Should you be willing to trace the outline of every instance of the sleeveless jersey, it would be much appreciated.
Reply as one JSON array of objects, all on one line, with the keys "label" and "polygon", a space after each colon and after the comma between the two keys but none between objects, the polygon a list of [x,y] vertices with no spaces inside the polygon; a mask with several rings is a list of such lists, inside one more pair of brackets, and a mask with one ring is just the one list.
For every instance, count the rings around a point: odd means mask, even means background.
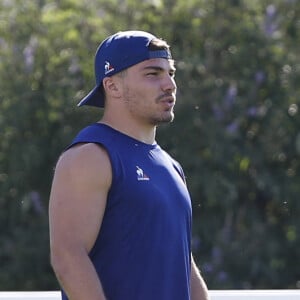
[{"label": "sleeveless jersey", "polygon": [[[113,175],[112,184],[108,195],[106,208],[99,233],[94,245],[89,255],[101,282],[106,296],[108,300],[190,300],[191,233],[191,202],[181,166],[156,144],[151,145],[143,143],[104,124],[95,123],[82,130],[69,147],[79,143],[97,143],[106,149],[110,159]],[[67,299],[66,295],[62,291],[63,299]]]}]

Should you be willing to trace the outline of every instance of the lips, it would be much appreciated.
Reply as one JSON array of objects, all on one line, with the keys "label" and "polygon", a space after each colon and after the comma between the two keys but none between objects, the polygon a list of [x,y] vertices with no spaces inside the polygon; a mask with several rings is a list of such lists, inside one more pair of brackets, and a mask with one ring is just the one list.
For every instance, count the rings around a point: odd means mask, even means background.
[{"label": "lips", "polygon": [[160,102],[169,109],[172,109],[174,107],[175,103],[175,98],[173,97],[166,97],[168,98],[163,98]]},{"label": "lips", "polygon": [[174,103],[175,103],[175,96],[171,95],[162,95],[158,100],[163,102]]}]

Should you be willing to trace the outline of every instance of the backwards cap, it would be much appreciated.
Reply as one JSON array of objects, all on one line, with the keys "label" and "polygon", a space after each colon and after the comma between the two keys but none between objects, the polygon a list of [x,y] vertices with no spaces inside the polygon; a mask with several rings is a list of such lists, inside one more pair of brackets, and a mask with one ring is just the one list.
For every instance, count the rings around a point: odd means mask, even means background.
[{"label": "backwards cap", "polygon": [[148,46],[153,39],[158,39],[153,35],[143,31],[126,31],[120,32],[110,36],[101,43],[96,52],[95,59],[95,71],[96,85],[90,93],[78,103],[78,106],[89,105],[99,107],[104,107],[104,94],[102,86],[102,82],[105,77],[108,77],[128,68],[143,61],[153,58],[162,58],[171,59],[171,54],[169,50],[149,50]]}]

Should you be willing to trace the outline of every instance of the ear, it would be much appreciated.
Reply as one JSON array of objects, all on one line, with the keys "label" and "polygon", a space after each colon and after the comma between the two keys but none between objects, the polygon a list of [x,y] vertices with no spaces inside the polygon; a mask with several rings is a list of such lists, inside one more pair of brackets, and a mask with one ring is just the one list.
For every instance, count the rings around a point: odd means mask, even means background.
[{"label": "ear", "polygon": [[119,82],[118,82],[116,77],[114,76],[110,77],[107,77],[103,79],[103,87],[107,96],[109,97],[118,98],[122,95],[121,94]]}]

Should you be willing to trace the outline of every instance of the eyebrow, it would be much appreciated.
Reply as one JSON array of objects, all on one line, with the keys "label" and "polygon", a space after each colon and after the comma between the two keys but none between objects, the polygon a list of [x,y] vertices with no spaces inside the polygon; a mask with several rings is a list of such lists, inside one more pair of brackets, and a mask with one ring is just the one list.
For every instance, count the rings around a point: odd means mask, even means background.
[{"label": "eyebrow", "polygon": [[[158,66],[147,66],[142,69],[144,70],[150,70],[148,69],[159,71],[164,71],[165,69],[165,68]],[[173,66],[171,66],[169,70],[170,71],[171,71],[175,72],[176,70],[177,69]]]}]

